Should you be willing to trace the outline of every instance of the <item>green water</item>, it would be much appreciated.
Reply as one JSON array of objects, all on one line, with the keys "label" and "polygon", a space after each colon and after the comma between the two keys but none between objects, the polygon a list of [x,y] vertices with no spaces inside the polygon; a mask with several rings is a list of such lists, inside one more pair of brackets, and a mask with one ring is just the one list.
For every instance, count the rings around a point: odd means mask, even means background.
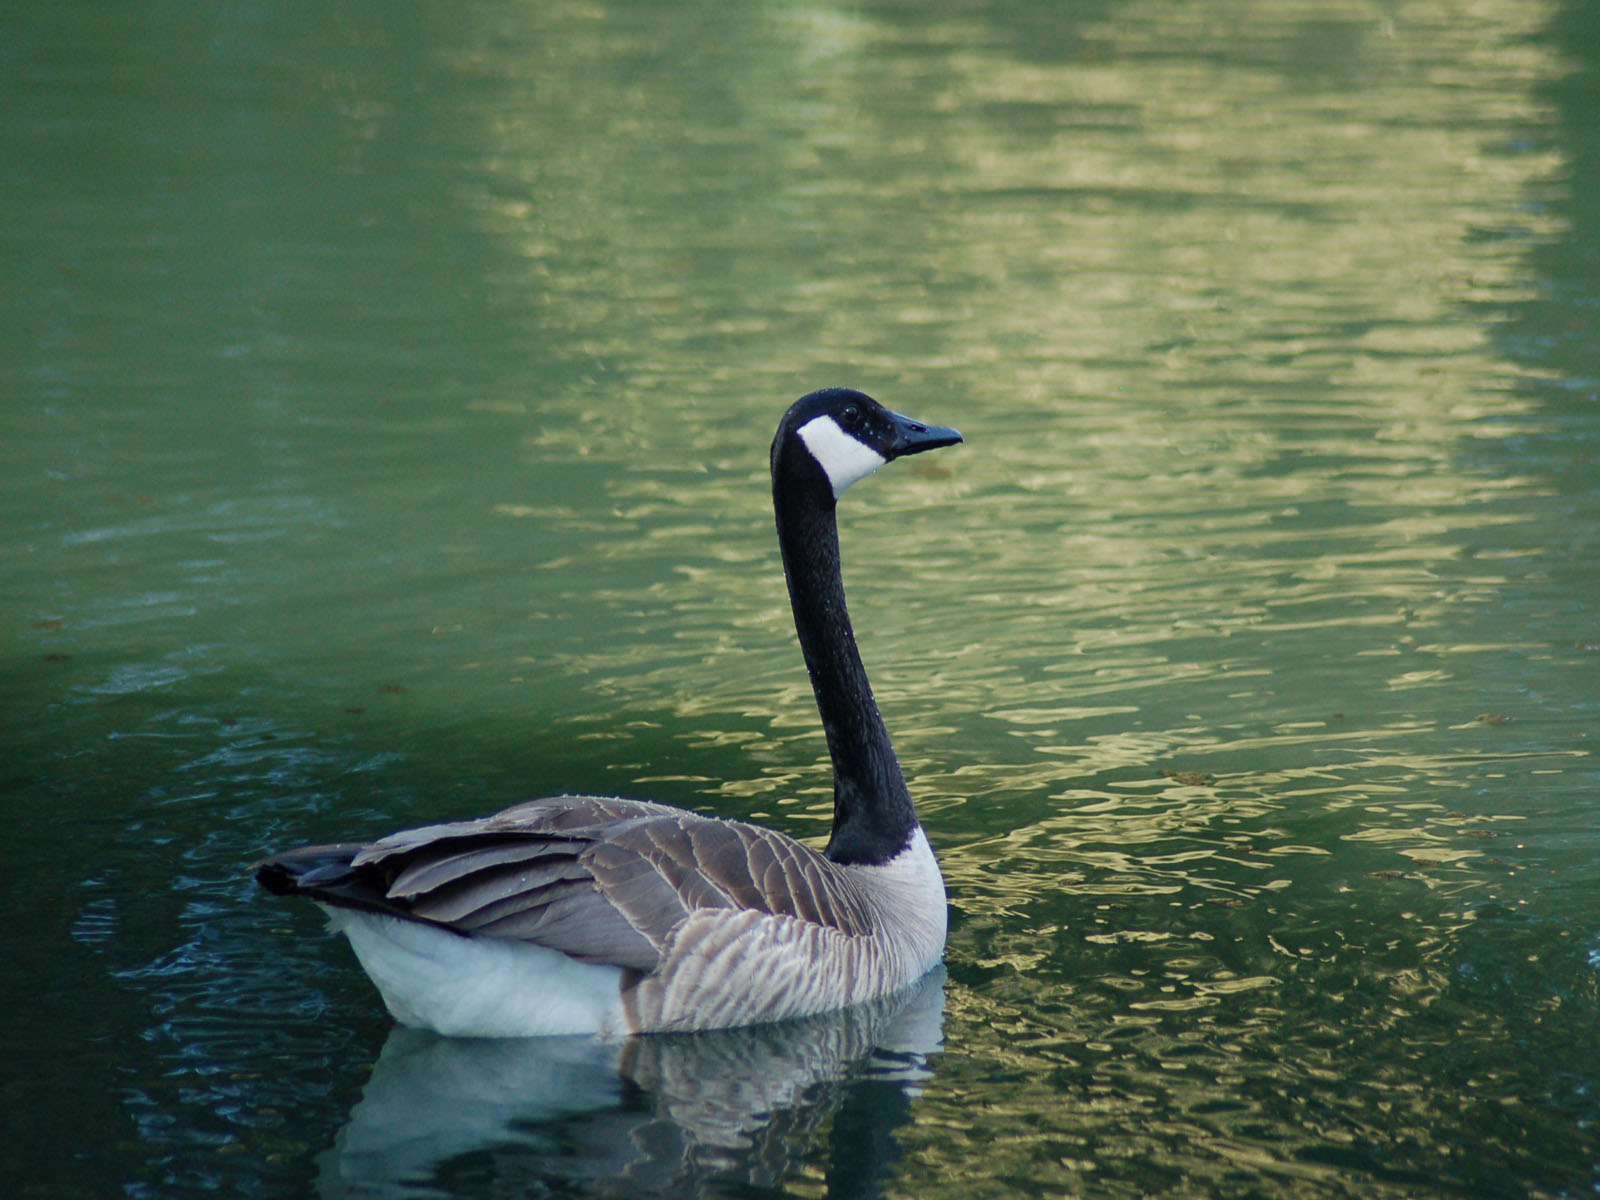
[{"label": "green water", "polygon": [[[0,13],[0,810],[6,814],[0,1178],[19,1197],[243,1195],[1578,1196],[1600,1188],[1600,466],[1600,20],[1581,0],[770,6],[751,3],[62,3]],[[968,443],[859,484],[840,510],[847,582],[865,659],[946,873],[953,913],[945,979],[905,1014],[639,1048],[458,1046],[406,1038],[313,912],[261,897],[246,869],[265,850],[475,814],[560,789],[639,795],[824,835],[830,782],[771,535],[765,447],[790,399],[838,382],[965,433]]]}]

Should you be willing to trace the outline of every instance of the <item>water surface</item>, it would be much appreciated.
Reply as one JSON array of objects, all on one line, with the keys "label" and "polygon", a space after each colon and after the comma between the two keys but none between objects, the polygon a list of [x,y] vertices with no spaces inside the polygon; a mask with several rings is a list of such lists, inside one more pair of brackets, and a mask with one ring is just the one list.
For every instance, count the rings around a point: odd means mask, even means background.
[{"label": "water surface", "polygon": [[[10,821],[4,1175],[23,1196],[657,1194],[1473,1196],[1590,1194],[1599,1183],[1599,657],[1600,27],[1578,3],[959,5],[540,4],[100,5],[73,0],[0,17],[5,288],[0,290],[0,783]],[[865,660],[946,871],[953,909],[947,976],[907,1039],[871,1015],[682,1048],[523,1061],[408,1042],[314,913],[262,899],[245,870],[265,850],[475,814],[560,789],[640,795],[825,836],[831,786],[772,539],[765,446],[790,399],[835,382],[966,433],[968,443],[860,484],[840,510],[847,579]],[[357,1153],[400,1068],[454,1098],[379,1124],[418,1123],[401,1165]],[[554,1072],[571,1102],[550,1109],[520,1081]],[[683,1089],[684,1075],[762,1086]]]}]

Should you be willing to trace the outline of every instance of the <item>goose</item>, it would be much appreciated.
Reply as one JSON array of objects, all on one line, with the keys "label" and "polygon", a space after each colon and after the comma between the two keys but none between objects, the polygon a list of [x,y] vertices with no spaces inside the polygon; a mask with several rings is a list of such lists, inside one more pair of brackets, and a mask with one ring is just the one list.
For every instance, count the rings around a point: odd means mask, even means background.
[{"label": "goose", "polygon": [[959,432],[910,420],[854,389],[832,388],[807,394],[786,410],[769,455],[776,525],[795,626],[833,763],[834,807],[831,836],[821,852],[772,829],[645,801],[576,794],[533,800],[489,816],[404,830],[371,842],[300,847],[265,858],[253,868],[268,893],[308,897],[326,911],[398,1022],[447,1036],[502,1037],[584,1034],[605,1038],[746,1026],[811,1015],[870,1001],[913,985],[941,961],[948,924],[944,883],[871,690],[845,606],[835,506],[844,491],[891,460],[958,443]]}]

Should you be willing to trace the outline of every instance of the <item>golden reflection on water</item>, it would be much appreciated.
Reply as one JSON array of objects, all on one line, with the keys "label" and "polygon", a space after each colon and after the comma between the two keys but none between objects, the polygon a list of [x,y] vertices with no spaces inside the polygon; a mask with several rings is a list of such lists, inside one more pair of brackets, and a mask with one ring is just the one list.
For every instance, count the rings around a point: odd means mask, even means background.
[{"label": "golden reflection on water", "polygon": [[[697,171],[737,162],[745,182],[716,213],[670,206],[691,184],[669,166],[686,100],[654,76],[564,115],[567,134],[551,134],[548,73],[577,68],[473,59],[506,93],[489,140],[485,224],[541,301],[538,320],[615,373],[540,392],[529,460],[604,459],[603,495],[555,504],[509,495],[494,504],[612,562],[617,582],[594,584],[593,559],[564,554],[543,567],[574,578],[541,602],[627,618],[625,638],[580,621],[540,652],[541,670],[624,706],[668,706],[710,746],[729,717],[766,723],[768,749],[747,740],[755,780],[713,786],[728,798],[795,784],[794,770],[758,760],[793,740],[822,747],[791,649],[766,512],[760,432],[783,401],[812,384],[819,351],[905,409],[963,426],[970,446],[863,487],[844,513],[847,564],[868,662],[932,812],[1019,795],[1046,811],[1087,781],[1195,756],[1238,776],[1298,754],[1377,767],[1438,720],[1429,703],[1514,640],[1456,633],[1463,613],[1508,584],[1492,546],[1516,516],[1496,503],[1538,489],[1535,480],[1459,469],[1464,441],[1517,435],[1524,367],[1504,360],[1473,306],[1510,304],[1531,295],[1522,251],[1562,229],[1538,199],[1560,179],[1560,152],[1511,144],[1548,119],[1533,87],[1560,70],[1537,38],[1549,6],[1421,4],[1384,12],[1369,5],[1139,4],[1069,23],[1034,47],[976,33],[981,14],[932,23],[914,43],[871,12],[749,14],[712,49],[729,90],[689,100],[727,118],[694,152]],[[792,88],[739,80],[740,55],[764,62],[774,42],[797,51]],[[666,208],[641,227],[626,189],[645,164]],[[607,54],[639,47],[621,33],[579,45]],[[560,8],[514,18],[562,24],[587,18]],[[651,465],[672,445],[687,447],[678,466]],[[670,20],[655,31],[670,46],[686,32]],[[984,761],[961,765],[976,733]]]},{"label": "golden reflection on water", "polygon": [[[949,1019],[969,1058],[943,1068],[918,1109],[901,1192],[946,1186],[984,1160],[1017,1163],[1011,1182],[1068,1191],[1092,1182],[1109,1152],[1144,1165],[1147,1180],[1223,1186],[1235,1170],[1325,1184],[1376,1130],[1355,1101],[1315,1114],[1290,1098],[1294,1079],[1338,1079],[1340,1028],[1312,1031],[1280,1062],[1277,1023],[1310,962],[1335,976],[1359,963],[1377,987],[1428,1005],[1442,985],[1412,964],[1441,956],[1506,869],[1486,863],[1523,816],[1477,794],[1484,778],[1586,760],[1587,750],[1497,743],[1472,721],[1493,662],[1523,640],[1473,615],[1514,580],[1499,551],[1538,480],[1463,467],[1464,445],[1523,432],[1529,367],[1505,360],[1480,313],[1531,297],[1525,250],[1564,231],[1540,199],[1561,181],[1560,152],[1511,144],[1549,119],[1534,88],[1561,70],[1536,36],[1548,4],[1282,5],[1122,4],[1035,48],[974,32],[982,13],[931,24],[912,45],[870,12],[811,9],[739,26],[731,42],[792,39],[804,65],[800,111],[735,88],[725,142],[759,163],[729,216],[747,221],[748,252],[712,265],[696,251],[714,227],[698,213],[616,239],[580,303],[560,290],[553,249],[624,217],[603,168],[585,155],[566,165],[579,183],[497,223],[583,348],[618,372],[550,396],[529,457],[603,455],[616,464],[599,507],[527,510],[579,537],[610,521],[601,553],[657,573],[587,595],[639,638],[584,642],[545,666],[624,706],[667,707],[688,726],[684,758],[713,747],[745,769],[702,783],[707,802],[822,830],[829,807],[811,698],[792,651],[752,428],[832,360],[896,407],[964,428],[966,448],[859,488],[841,512],[848,577],[867,662],[943,855],[957,911]],[[643,81],[610,154],[671,140],[674,112]],[[1423,1096],[1385,1093],[1381,1077],[1361,1097],[1426,1138]],[[638,467],[658,446],[683,443],[699,465],[686,473]],[[1319,906],[1377,913],[1330,934]],[[1111,1111],[1139,1132],[1112,1148],[1098,1138]],[[511,163],[525,128],[511,120],[497,128]],[[779,297],[776,307],[743,311],[744,294]]]}]

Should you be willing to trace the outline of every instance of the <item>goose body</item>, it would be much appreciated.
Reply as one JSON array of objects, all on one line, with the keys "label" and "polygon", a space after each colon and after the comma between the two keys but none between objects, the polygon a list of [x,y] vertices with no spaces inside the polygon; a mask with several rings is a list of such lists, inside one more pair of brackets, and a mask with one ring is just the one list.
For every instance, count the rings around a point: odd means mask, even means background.
[{"label": "goose body", "polygon": [[947,931],[943,881],[870,690],[844,604],[834,503],[850,485],[892,459],[961,441],[956,431],[911,422],[852,389],[830,389],[801,398],[783,416],[771,452],[775,514],[795,623],[835,767],[833,835],[822,853],[773,830],[648,802],[589,796],[536,799],[485,818],[406,830],[369,843],[303,847],[270,857],[256,865],[257,879],[272,893],[305,895],[324,907],[399,1022],[457,1036],[606,1035],[725,1028],[802,1016],[867,1001],[911,985],[939,962]]}]

